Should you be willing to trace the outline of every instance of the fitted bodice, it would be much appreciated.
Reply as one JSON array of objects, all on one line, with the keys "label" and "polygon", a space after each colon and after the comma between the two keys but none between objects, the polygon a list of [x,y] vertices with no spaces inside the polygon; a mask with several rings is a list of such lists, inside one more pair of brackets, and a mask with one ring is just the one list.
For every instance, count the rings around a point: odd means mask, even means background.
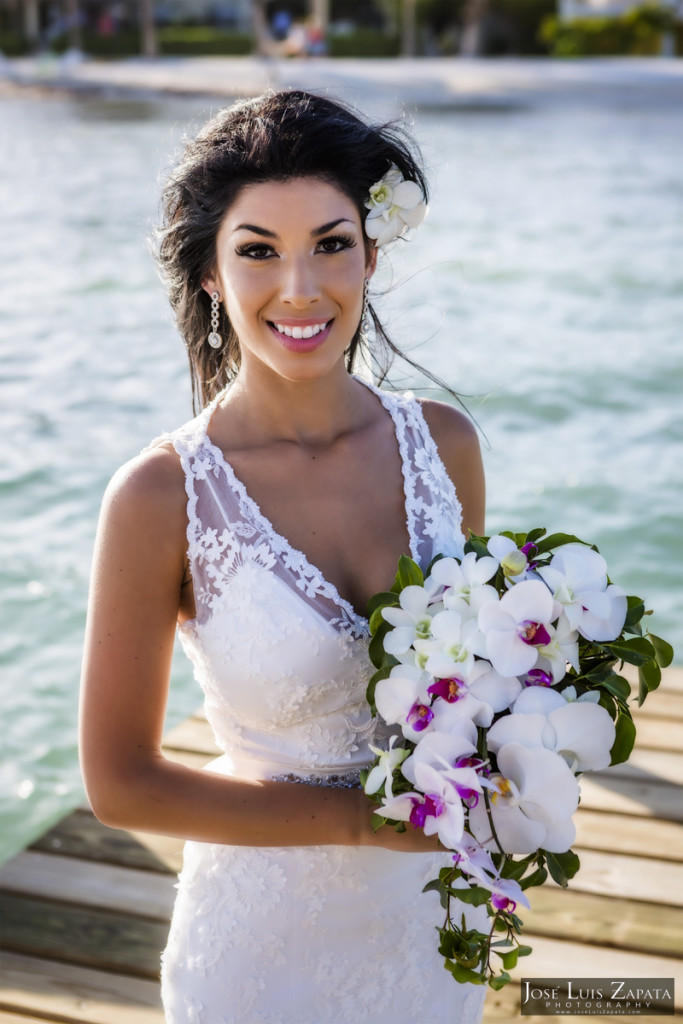
[{"label": "fitted bodice", "polygon": [[[196,418],[158,441],[171,441],[180,459],[185,475],[188,504],[188,557],[194,588],[196,616],[179,627],[179,636],[205,696],[205,710],[219,747],[226,753],[219,770],[247,778],[295,776],[314,781],[334,774],[346,777],[368,764],[372,757],[367,745],[375,739],[376,720],[372,719],[364,693],[373,670],[368,659],[368,624],[308,560],[272,527],[207,433],[217,399]],[[425,569],[436,553],[460,554],[463,542],[460,505],[415,397],[372,389],[393,420],[403,471],[406,517],[412,557]]]}]

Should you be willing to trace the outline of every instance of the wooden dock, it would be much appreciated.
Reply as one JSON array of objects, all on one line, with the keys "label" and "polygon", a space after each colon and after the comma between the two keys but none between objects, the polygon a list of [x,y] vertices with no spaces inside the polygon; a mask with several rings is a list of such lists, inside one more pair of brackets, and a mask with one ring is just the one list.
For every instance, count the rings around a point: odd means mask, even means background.
[{"label": "wooden dock", "polygon": [[[35,1024],[46,1021],[85,1024],[163,1024],[158,982],[160,950],[164,947],[181,855],[180,841],[105,828],[86,807],[75,810],[0,870],[0,1024]],[[551,883],[531,892],[533,911],[524,913],[525,935],[535,951],[516,973],[518,977],[676,978],[676,1017],[683,1011],[683,668],[666,670],[661,688],[635,714],[640,736],[631,763],[584,777],[577,821],[581,871],[566,892]],[[165,743],[168,757],[198,767],[217,754],[208,725],[199,713],[171,732]],[[511,984],[500,993],[489,993],[484,1022],[520,1020],[520,985]],[[524,1017],[538,1024],[555,1024],[565,1017]],[[635,1015],[618,1018],[626,1023],[643,1019]]]}]

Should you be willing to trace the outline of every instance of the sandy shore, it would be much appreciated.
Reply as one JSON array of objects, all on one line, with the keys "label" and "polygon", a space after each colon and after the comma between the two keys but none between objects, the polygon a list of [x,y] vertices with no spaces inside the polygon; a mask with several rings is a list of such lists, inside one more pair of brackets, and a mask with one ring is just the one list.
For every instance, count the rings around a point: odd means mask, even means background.
[{"label": "sandy shore", "polygon": [[524,106],[543,103],[600,102],[683,108],[683,60],[673,58],[556,60],[509,58],[495,60],[450,58],[395,59],[271,59],[246,57],[162,58],[153,61],[139,58],[111,61],[51,57],[0,59],[0,83],[7,89],[60,90],[109,94],[165,94],[228,97],[254,95],[269,87],[328,88],[354,102],[371,97],[400,104],[443,107]]}]

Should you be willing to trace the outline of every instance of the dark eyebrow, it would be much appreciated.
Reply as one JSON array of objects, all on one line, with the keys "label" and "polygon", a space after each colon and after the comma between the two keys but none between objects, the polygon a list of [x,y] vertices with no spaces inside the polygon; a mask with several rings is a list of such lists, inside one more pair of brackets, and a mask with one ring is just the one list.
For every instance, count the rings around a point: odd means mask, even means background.
[{"label": "dark eyebrow", "polygon": [[[250,224],[239,224],[234,231],[245,230],[267,238],[278,239],[277,234],[264,228]],[[341,223],[353,223],[349,218],[340,218],[313,230],[311,233],[315,238],[325,234]]]}]

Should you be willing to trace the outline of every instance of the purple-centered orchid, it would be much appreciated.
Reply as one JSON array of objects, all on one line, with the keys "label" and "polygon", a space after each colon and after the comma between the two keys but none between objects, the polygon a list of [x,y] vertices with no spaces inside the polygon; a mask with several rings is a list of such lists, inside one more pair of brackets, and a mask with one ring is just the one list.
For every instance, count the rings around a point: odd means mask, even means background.
[{"label": "purple-centered orchid", "polygon": [[478,884],[492,892],[491,903],[496,909],[513,913],[518,903],[522,903],[526,907],[530,909],[530,903],[519,883],[512,879],[505,879],[498,876],[494,878],[483,878],[478,880]]},{"label": "purple-centered orchid", "polygon": [[497,535],[490,538],[487,545],[488,550],[503,571],[506,581],[514,583],[523,580],[529,566],[526,550],[518,548],[511,538],[501,535]]},{"label": "purple-centered orchid", "polygon": [[600,554],[584,544],[571,543],[560,547],[548,566],[540,568],[538,572],[550,589],[556,602],[566,618],[571,629],[576,630],[588,640],[603,642],[614,640],[622,631],[627,611],[627,601],[625,593],[620,587],[608,584],[606,562]]},{"label": "purple-centered orchid", "polygon": [[[451,849],[461,839],[464,830],[465,816],[462,800],[457,788],[451,780],[451,771],[440,772],[425,762],[415,764],[416,786],[430,802],[426,818],[422,826],[426,835],[438,835],[439,839],[446,848]],[[470,779],[473,775],[476,786],[476,773],[472,769],[464,770],[453,769],[452,772],[468,771]]]},{"label": "purple-centered orchid", "polygon": [[[569,849],[575,837],[575,827],[571,818],[578,805],[579,790],[577,780],[564,759],[552,751],[542,748],[529,749],[518,743],[512,742],[500,747],[497,759],[500,774],[491,776],[489,781],[495,788],[490,797],[490,811],[498,842],[506,853],[528,854],[543,849],[553,852],[563,852]],[[495,851],[498,847],[492,831],[484,801],[479,801],[478,805],[469,811],[470,830],[482,845]]]},{"label": "purple-centered orchid", "polygon": [[[415,742],[430,726],[433,715],[430,708],[432,698],[428,692],[428,687],[433,680],[430,675],[411,665],[401,664],[393,667],[388,678],[378,681],[375,690],[375,701],[378,712],[388,725],[399,724],[405,737]],[[425,709],[422,713],[419,708]]]},{"label": "purple-centered orchid", "polygon": [[481,609],[478,616],[479,627],[485,636],[486,644],[486,653],[494,668],[503,676],[518,676],[526,674],[536,666],[539,650],[553,638],[549,628],[553,615],[554,601],[546,585],[538,580],[523,580],[505,593],[497,603],[487,603]]}]

